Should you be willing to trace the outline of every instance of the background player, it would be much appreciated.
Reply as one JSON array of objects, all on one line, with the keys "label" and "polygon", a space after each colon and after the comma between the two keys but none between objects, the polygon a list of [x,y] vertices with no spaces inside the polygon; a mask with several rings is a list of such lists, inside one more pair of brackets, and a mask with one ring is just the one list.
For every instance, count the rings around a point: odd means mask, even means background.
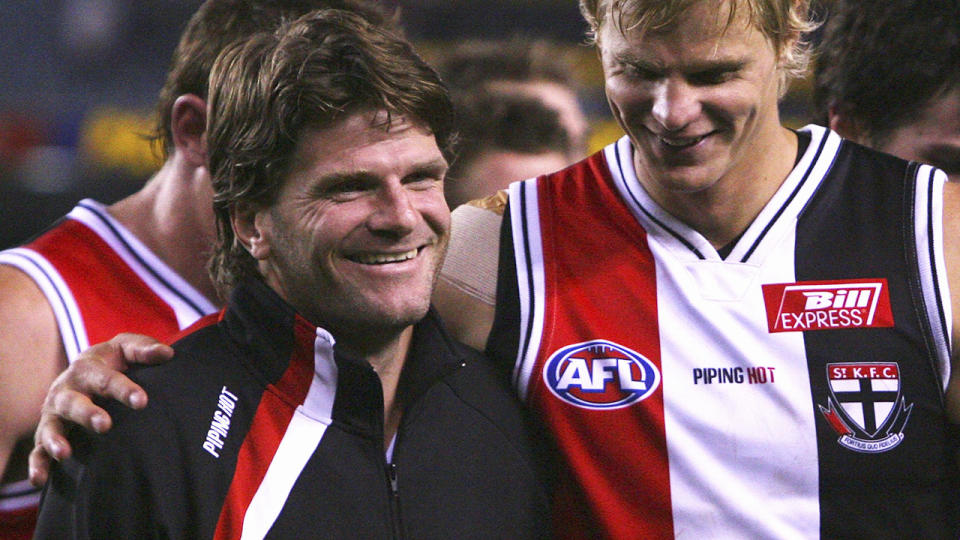
[{"label": "background player", "polygon": [[438,70],[450,90],[455,102],[501,95],[534,98],[558,113],[561,125],[566,129],[569,148],[568,162],[579,160],[586,153],[589,126],[578,96],[580,86],[571,75],[573,67],[559,56],[556,46],[546,41],[516,38],[509,40],[470,40],[461,43],[439,59]]},{"label": "background player", "polygon": [[953,181],[960,180],[960,5],[956,1],[928,0],[893,0],[881,2],[854,0],[837,0],[826,5],[830,14],[823,32],[821,49],[814,74],[814,101],[819,115],[838,133],[857,142],[903,158],[932,164],[944,170]]},{"label": "background player", "polygon": [[568,130],[562,125],[557,111],[544,104],[540,99],[519,94],[503,92],[480,92],[474,95],[460,95],[456,101],[459,132],[457,154],[449,173],[449,180],[445,185],[447,201],[451,208],[505,188],[513,181],[521,180],[563,168],[570,162],[570,156],[578,151],[571,146]]}]

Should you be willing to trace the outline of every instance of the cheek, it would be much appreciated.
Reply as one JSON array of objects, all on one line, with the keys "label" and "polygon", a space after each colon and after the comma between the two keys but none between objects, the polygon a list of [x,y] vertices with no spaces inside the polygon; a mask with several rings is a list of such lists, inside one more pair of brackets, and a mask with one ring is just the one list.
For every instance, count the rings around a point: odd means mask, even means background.
[{"label": "cheek", "polygon": [[651,99],[643,87],[625,80],[621,77],[614,77],[607,80],[605,91],[608,102],[617,120],[625,120],[642,118],[650,108]]},{"label": "cheek", "polygon": [[414,200],[414,206],[427,224],[432,229],[438,234],[443,235],[447,235],[450,227],[450,211],[443,193],[442,183],[438,188],[422,192],[416,194]]}]

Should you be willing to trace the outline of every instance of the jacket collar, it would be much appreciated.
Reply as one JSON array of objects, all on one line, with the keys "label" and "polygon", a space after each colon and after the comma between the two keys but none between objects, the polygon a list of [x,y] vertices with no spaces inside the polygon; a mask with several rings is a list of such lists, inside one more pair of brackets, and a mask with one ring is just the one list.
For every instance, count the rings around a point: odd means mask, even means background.
[{"label": "jacket collar", "polygon": [[[268,389],[293,407],[301,407],[304,413],[320,421],[338,421],[361,432],[379,433],[382,429],[383,398],[379,379],[368,363],[336,349],[334,336],[301,316],[261,280],[249,280],[239,285],[233,292],[225,312],[222,323],[231,339],[238,347],[242,361],[268,385]],[[465,365],[465,359],[458,346],[447,334],[435,311],[432,307],[426,317],[415,325],[410,351],[401,374],[397,394],[404,412],[432,386],[446,375]]]}]

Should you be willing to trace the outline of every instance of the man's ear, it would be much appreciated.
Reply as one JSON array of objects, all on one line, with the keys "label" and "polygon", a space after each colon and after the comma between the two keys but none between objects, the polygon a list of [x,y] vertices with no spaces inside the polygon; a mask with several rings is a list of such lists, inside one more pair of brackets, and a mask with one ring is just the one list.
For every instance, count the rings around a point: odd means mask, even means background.
[{"label": "man's ear", "polygon": [[272,220],[269,211],[255,206],[249,203],[238,203],[231,212],[231,223],[236,239],[251,255],[254,259],[261,260],[269,256],[271,248],[270,242],[272,226]]},{"label": "man's ear", "polygon": [[182,155],[190,164],[196,167],[206,166],[207,150],[205,133],[206,127],[206,104],[205,100],[193,94],[185,94],[178,97],[175,101],[171,111],[171,134],[176,151]]},{"label": "man's ear", "polygon": [[860,128],[855,120],[849,115],[845,113],[841,107],[835,105],[829,107],[828,116],[829,127],[843,137],[855,141],[860,142],[863,135]]}]

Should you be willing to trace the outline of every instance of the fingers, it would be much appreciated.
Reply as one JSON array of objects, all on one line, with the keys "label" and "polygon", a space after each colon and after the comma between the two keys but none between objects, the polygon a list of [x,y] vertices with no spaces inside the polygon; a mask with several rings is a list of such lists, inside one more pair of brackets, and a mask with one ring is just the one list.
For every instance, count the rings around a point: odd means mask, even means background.
[{"label": "fingers", "polygon": [[54,381],[45,399],[40,420],[34,438],[35,445],[29,457],[29,469],[30,481],[35,485],[42,485],[47,479],[52,461],[68,458],[73,451],[66,437],[66,423],[78,424],[89,431],[100,433],[108,431],[113,423],[107,412],[92,401],[91,396],[117,400],[134,409],[144,408],[147,403],[147,396],[143,389],[122,373],[131,364],[156,364],[171,359],[174,349],[148,336],[127,333],[118,335],[109,341],[92,346],[78,356],[68,369],[60,374]]},{"label": "fingers", "polygon": [[73,364],[55,380],[48,394],[45,409],[66,419],[87,426],[98,413],[107,414],[101,409],[92,404],[88,396],[95,396],[120,401],[129,407],[136,409],[144,407],[148,399],[142,388],[124,375],[120,370],[125,370],[127,366],[122,348],[109,342],[91,347],[75,360]]},{"label": "fingers", "polygon": [[29,456],[29,480],[33,486],[42,486],[47,480],[53,460],[61,460],[70,457],[72,450],[63,434],[65,430],[64,425],[57,417],[50,415],[44,415],[34,437],[35,445]]},{"label": "fingers", "polygon": [[49,475],[52,460],[50,456],[42,446],[35,445],[29,456],[29,480],[32,485],[38,487],[42,487],[46,482]]},{"label": "fingers", "polygon": [[[155,364],[165,362],[173,356],[173,349],[169,346],[162,343],[150,337],[140,334],[124,333],[116,336],[105,344],[101,344],[90,348],[81,355],[94,354],[103,354],[103,363],[121,362],[124,368],[129,364]],[[103,350],[99,349],[100,345],[104,345]]]}]

